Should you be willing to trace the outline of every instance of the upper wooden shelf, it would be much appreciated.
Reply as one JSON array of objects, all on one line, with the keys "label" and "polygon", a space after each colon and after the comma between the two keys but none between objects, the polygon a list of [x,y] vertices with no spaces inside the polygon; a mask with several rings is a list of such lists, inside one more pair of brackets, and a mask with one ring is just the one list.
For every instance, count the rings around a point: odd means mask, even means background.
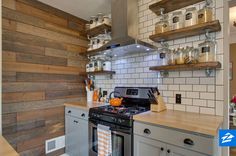
[{"label": "upper wooden shelf", "polygon": [[154,66],[149,68],[150,70],[161,71],[166,71],[181,70],[192,70],[207,69],[212,69],[221,68],[221,63],[219,62],[207,62],[205,63],[190,64],[176,65],[172,65],[158,66]]},{"label": "upper wooden shelf", "polygon": [[112,75],[116,73],[115,71],[96,71],[92,72],[87,72],[88,75]]},{"label": "upper wooden shelf", "polygon": [[203,1],[205,0],[162,0],[149,6],[150,11],[151,10],[158,15],[160,15],[160,8],[165,8],[164,13],[166,13],[176,10],[183,8],[187,6],[192,5]]},{"label": "upper wooden shelf", "polygon": [[203,34],[207,33],[206,32],[207,29],[209,33],[210,32],[216,32],[221,30],[221,26],[219,20],[215,20],[215,21],[199,24],[192,26],[181,28],[182,29],[173,30],[162,33],[151,35],[149,38],[154,41],[156,42],[167,41],[181,38],[193,36]]},{"label": "upper wooden shelf", "polygon": [[107,32],[110,32],[111,30],[111,26],[106,24],[102,24],[100,25],[95,27],[89,30],[87,30],[87,34],[91,37],[92,37],[96,36],[100,34],[104,34],[106,29]]}]

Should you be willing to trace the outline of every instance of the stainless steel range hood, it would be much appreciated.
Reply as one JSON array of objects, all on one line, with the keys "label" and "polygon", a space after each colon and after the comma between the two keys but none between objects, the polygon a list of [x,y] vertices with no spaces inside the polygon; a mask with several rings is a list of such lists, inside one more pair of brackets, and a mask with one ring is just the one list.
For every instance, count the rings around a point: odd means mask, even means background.
[{"label": "stainless steel range hood", "polygon": [[153,51],[155,48],[154,46],[148,43],[138,40],[138,35],[139,31],[138,26],[138,0],[111,0],[112,27],[112,40],[100,48],[95,50],[90,51],[89,50],[88,55],[93,56],[91,55],[104,54],[114,56],[126,55],[134,53],[141,52]]}]

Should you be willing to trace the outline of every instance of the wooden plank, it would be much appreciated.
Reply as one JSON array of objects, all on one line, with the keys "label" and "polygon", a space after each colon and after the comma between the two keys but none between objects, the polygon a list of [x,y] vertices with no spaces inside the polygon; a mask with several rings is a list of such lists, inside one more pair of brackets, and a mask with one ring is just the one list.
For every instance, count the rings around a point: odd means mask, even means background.
[{"label": "wooden plank", "polygon": [[15,31],[16,29],[16,23],[17,22],[6,19],[3,18],[2,21],[2,27],[3,29]]},{"label": "wooden plank", "polygon": [[2,117],[2,126],[4,127],[15,124],[17,121],[17,113],[10,113],[6,114],[3,114]]},{"label": "wooden plank", "polygon": [[17,63],[18,62],[26,63],[39,64],[48,65],[63,66],[67,66],[67,59],[63,58],[47,56],[36,55],[28,54],[22,54],[18,53],[16,56]]},{"label": "wooden plank", "polygon": [[3,84],[2,85],[2,92],[4,93],[21,92],[30,92],[36,91],[34,92],[41,91],[66,90],[71,90],[84,89],[85,85],[84,83],[74,83],[60,82],[62,83],[56,82],[50,82],[46,83],[40,82],[7,82]]},{"label": "wooden plank", "polygon": [[111,30],[111,26],[106,24],[102,24],[98,26],[88,30],[87,33],[89,36],[94,37],[100,34],[104,34],[106,29],[107,32],[110,32]]},{"label": "wooden plank", "polygon": [[38,73],[44,73],[53,74],[51,73],[57,74],[61,74],[78,75],[80,73],[85,71],[85,69],[78,68],[74,67],[64,67],[48,65],[41,65],[37,64],[23,63],[7,62],[3,62],[3,71],[12,72],[21,72]]},{"label": "wooden plank", "polygon": [[2,72],[2,82],[15,82],[16,80],[16,72]]},{"label": "wooden plank", "polygon": [[55,74],[33,73],[23,73],[20,72],[16,73],[16,81],[19,82],[74,82],[83,83],[85,76],[86,75],[80,75],[82,74],[76,75],[69,75],[59,74]]},{"label": "wooden plank", "polygon": [[16,60],[16,53],[9,51],[3,51],[2,56],[2,61],[5,62],[15,62]]},{"label": "wooden plank", "polygon": [[88,75],[112,75],[116,73],[115,71],[97,71],[93,72],[87,72]]},{"label": "wooden plank", "polygon": [[45,93],[43,92],[16,92],[14,93],[3,93],[2,95],[2,99],[3,101],[2,102],[6,104],[9,103],[15,103],[20,102],[33,101],[44,100],[45,98]]},{"label": "wooden plank", "polygon": [[86,33],[85,30],[85,25],[78,24],[77,22],[71,21],[69,19],[68,26],[69,28],[80,32],[85,34],[84,35],[84,37]]},{"label": "wooden plank", "polygon": [[51,48],[45,48],[45,55],[48,56],[52,56],[64,58],[67,58],[68,51],[55,49]]},{"label": "wooden plank", "polygon": [[16,4],[15,0],[2,0],[2,6],[7,7],[5,8],[9,8],[15,10],[16,8]]},{"label": "wooden plank", "polygon": [[42,47],[28,45],[17,42],[12,42],[3,40],[2,45],[2,49],[5,51],[10,51],[14,52],[27,53],[33,54],[44,55],[44,48]]},{"label": "wooden plank", "polygon": [[153,35],[152,34],[149,38],[154,41],[157,42],[167,41],[182,38],[187,37],[204,34],[206,33],[206,29],[207,30],[210,32],[214,32],[221,31],[221,26],[218,19],[215,21],[209,22],[195,25],[187,27],[182,28],[180,29],[168,31],[166,32]]},{"label": "wooden plank", "polygon": [[72,67],[77,67],[85,69],[86,67],[86,63],[88,63],[88,61],[84,61],[83,59],[83,61],[80,59],[73,58],[69,58],[68,61],[68,62],[67,66]]},{"label": "wooden plank", "polygon": [[57,41],[61,42],[74,44],[80,46],[86,47],[88,43],[89,42],[78,38],[67,35],[66,35],[56,32],[44,29],[30,25],[18,22],[17,21],[16,30],[16,31],[33,35],[46,38]]},{"label": "wooden plank", "polygon": [[190,1],[182,0],[163,0],[159,1],[149,6],[150,11],[151,10],[158,15],[160,15],[160,9],[163,8],[165,9],[164,13],[166,13],[176,10],[183,8],[187,6],[195,4],[199,2],[204,1],[205,0],[188,0]]},{"label": "wooden plank", "polygon": [[80,96],[85,96],[85,91],[80,89],[81,90],[70,90],[54,91],[46,91],[45,95],[46,99],[46,100],[57,99],[71,98],[82,97]]},{"label": "wooden plank", "polygon": [[65,148],[61,148],[63,149],[60,149],[46,155],[47,156],[55,156],[55,155],[59,156],[64,154],[65,152]]},{"label": "wooden plank", "polygon": [[32,110],[28,111],[20,112],[17,113],[17,122],[26,121],[34,120],[39,119],[43,119],[48,120],[54,117],[61,117],[63,116],[64,118],[64,106],[60,106],[58,107],[54,107],[46,109],[36,110]]},{"label": "wooden plank", "polygon": [[174,65],[158,66],[156,66],[150,67],[150,70],[163,71],[170,71],[174,70],[172,71],[181,70],[192,70],[207,69],[214,69],[221,68],[221,63],[219,62],[208,62],[204,63],[190,64]]},{"label": "wooden plank", "polygon": [[28,130],[34,129],[37,128],[45,127],[45,120],[38,119],[34,121],[17,122],[17,132]]},{"label": "wooden plank", "polygon": [[54,15],[48,12],[43,11],[34,7],[27,5],[18,1],[16,3],[16,10],[29,15],[32,16],[34,16],[46,21],[50,22],[66,27],[67,25],[67,20]]},{"label": "wooden plank", "polygon": [[86,48],[79,46],[73,45],[69,43],[63,43],[49,39],[42,37],[40,37],[28,34],[18,32],[14,32],[6,30],[3,30],[3,34],[2,36],[3,40],[11,41],[14,42],[18,42],[26,44],[35,46],[48,47],[50,48],[63,50],[75,52],[80,53],[81,51],[81,53],[86,51]]},{"label": "wooden plank", "polygon": [[80,101],[81,99],[81,101],[85,100],[85,97],[80,97],[82,98],[76,98],[60,99],[54,100],[38,101],[28,102],[16,103],[3,105],[2,110],[3,108],[3,114],[7,113],[22,112],[28,111],[39,110],[49,108],[60,106],[63,106],[65,102]]}]

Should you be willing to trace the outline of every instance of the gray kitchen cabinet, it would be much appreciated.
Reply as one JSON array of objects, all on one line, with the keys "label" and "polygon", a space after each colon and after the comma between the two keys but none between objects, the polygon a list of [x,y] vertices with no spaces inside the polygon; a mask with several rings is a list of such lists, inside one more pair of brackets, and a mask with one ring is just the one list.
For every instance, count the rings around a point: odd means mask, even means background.
[{"label": "gray kitchen cabinet", "polygon": [[154,125],[143,123],[138,122],[134,121],[134,156],[214,156],[219,156],[220,152],[217,143],[217,139],[216,137],[193,133],[170,128],[162,126]]},{"label": "gray kitchen cabinet", "polygon": [[166,153],[165,152],[166,144],[162,143],[162,142],[150,139],[147,139],[147,138],[136,135],[134,137],[134,156],[165,156]]},{"label": "gray kitchen cabinet", "polygon": [[65,132],[66,140],[65,138],[66,144],[66,154],[68,154],[70,156],[88,156],[88,112],[84,110],[82,110],[75,108],[66,107],[65,112]]}]

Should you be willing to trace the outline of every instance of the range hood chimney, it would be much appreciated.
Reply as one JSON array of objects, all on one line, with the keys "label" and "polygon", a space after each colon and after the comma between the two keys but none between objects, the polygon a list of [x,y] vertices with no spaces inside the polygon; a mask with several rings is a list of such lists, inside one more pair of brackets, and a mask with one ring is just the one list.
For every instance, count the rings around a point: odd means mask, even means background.
[{"label": "range hood chimney", "polygon": [[139,29],[138,28],[139,23],[138,20],[138,0],[111,0],[111,4],[112,26],[112,40],[98,49],[93,50],[89,51],[89,55],[101,54],[105,54],[109,56],[118,56],[122,55],[122,56],[134,53],[151,51],[156,50],[154,46],[148,43],[138,40]]}]

